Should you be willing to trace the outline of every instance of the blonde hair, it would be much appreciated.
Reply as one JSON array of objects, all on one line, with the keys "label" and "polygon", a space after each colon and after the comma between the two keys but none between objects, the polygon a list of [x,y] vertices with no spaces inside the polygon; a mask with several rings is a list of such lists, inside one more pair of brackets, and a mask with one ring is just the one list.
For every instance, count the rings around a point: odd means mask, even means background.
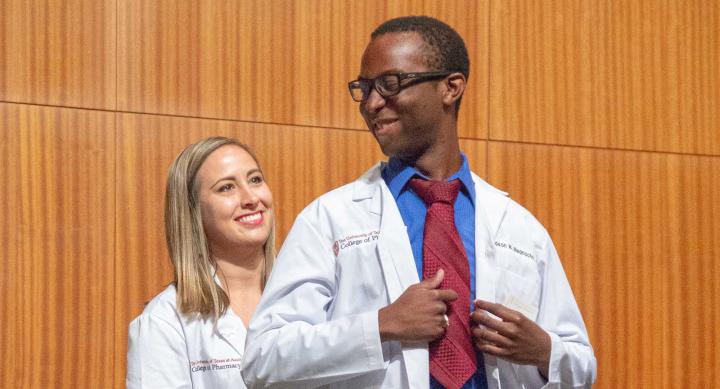
[{"label": "blonde hair", "polygon": [[[223,137],[210,137],[188,146],[177,157],[170,168],[167,180],[165,203],[165,227],[166,239],[169,255],[174,268],[174,281],[177,291],[177,306],[183,314],[197,314],[204,317],[212,317],[215,321],[226,312],[230,302],[226,293],[215,280],[215,263],[212,257],[203,225],[199,202],[199,192],[197,174],[206,159],[212,152],[225,145],[238,146],[250,154],[262,172],[259,162],[250,147],[234,139]],[[264,286],[273,264],[275,256],[275,225],[274,218],[270,233],[264,245],[265,258],[262,277]]]}]

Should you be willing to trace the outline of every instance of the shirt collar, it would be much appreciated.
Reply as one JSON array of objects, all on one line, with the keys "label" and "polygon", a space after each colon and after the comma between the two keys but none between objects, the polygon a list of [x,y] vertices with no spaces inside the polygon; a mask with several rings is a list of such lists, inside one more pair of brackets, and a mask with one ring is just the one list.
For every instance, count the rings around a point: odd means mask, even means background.
[{"label": "shirt collar", "polygon": [[[383,167],[382,175],[387,184],[390,191],[394,198],[398,198],[401,192],[407,188],[407,184],[412,177],[417,176],[427,179],[429,178],[421,173],[414,167],[407,164],[398,158],[392,157]],[[462,185],[461,189],[469,196],[474,206],[475,198],[474,184],[466,156],[461,151],[461,165],[458,171],[451,175],[447,180],[459,179]]]}]

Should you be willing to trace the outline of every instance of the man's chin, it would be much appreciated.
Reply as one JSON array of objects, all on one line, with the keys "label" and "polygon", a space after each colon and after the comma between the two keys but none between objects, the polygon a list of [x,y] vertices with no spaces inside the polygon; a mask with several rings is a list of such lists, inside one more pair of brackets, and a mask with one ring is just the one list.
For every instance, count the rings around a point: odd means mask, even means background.
[{"label": "man's chin", "polygon": [[388,158],[396,156],[397,152],[397,150],[390,145],[381,143],[376,136],[376,141],[378,141],[378,145],[379,145],[382,152]]}]

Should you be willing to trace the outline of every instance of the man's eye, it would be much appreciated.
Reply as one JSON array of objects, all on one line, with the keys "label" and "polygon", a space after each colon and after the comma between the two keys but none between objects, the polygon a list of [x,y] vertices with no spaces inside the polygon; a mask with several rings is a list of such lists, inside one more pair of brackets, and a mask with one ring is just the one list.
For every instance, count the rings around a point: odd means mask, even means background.
[{"label": "man's eye", "polygon": [[394,90],[398,85],[398,81],[397,77],[393,76],[385,76],[387,77],[382,77],[380,80],[381,87],[387,90]]}]

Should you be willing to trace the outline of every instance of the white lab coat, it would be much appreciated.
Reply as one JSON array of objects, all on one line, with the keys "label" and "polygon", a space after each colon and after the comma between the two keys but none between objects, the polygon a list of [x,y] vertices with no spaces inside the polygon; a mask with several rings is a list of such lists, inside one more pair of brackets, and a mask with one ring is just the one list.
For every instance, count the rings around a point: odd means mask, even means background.
[{"label": "white lab coat", "polygon": [[245,388],[240,372],[240,368],[246,334],[246,330],[241,319],[228,308],[226,314],[219,318],[216,330],[212,319],[191,318],[180,313],[177,308],[175,286],[171,285],[150,301],[142,313],[129,324],[128,363],[126,385],[127,389],[174,388]]},{"label": "white lab coat", "polygon": [[[243,364],[243,375],[248,387],[281,387],[294,388],[324,386],[338,388],[429,388],[429,367],[427,343],[408,345],[397,342],[379,342],[378,310],[396,300],[406,288],[419,281],[407,232],[395,201],[381,177],[381,165],[376,165],[356,181],[321,196],[300,213],[286,239],[250,325]],[[490,388],[531,388],[590,387],[595,379],[596,362],[584,324],[555,249],[546,231],[531,214],[508,197],[473,174],[476,194],[476,298],[497,302],[524,313],[549,333],[552,341],[549,381],[545,383],[535,367],[513,364],[486,354],[484,360]]]}]

